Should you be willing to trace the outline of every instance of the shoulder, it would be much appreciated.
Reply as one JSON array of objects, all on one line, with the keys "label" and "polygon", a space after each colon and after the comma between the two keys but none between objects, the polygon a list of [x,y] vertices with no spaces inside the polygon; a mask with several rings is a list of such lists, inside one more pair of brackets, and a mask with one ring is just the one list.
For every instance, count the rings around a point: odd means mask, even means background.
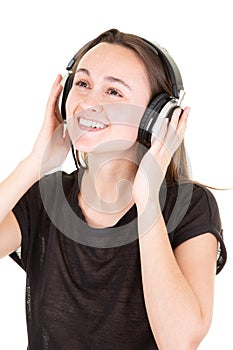
[{"label": "shoulder", "polygon": [[177,185],[168,186],[166,192],[163,209],[164,218],[167,225],[168,232],[172,238],[176,239],[176,245],[179,242],[178,237],[184,239],[184,236],[190,237],[206,232],[212,232],[218,234],[220,234],[222,230],[222,225],[218,205],[216,200],[212,192],[204,186],[191,182],[187,183],[184,183]]},{"label": "shoulder", "polygon": [[189,205],[188,212],[189,213],[194,215],[194,217],[197,216],[202,217],[205,223],[210,223],[214,224],[217,229],[221,231],[221,224],[219,208],[217,201],[212,191],[206,187],[202,185],[194,183],[193,186],[193,190]]},{"label": "shoulder", "polygon": [[63,171],[56,171],[56,172],[48,174],[44,176],[38,181],[30,187],[26,193],[22,196],[17,205],[26,206],[30,203],[29,207],[39,206],[43,198],[47,198],[53,195],[53,196],[60,191],[68,193],[72,187],[76,186],[78,180],[77,171],[69,174]]},{"label": "shoulder", "polygon": [[[211,191],[206,187],[202,185],[192,182],[188,182],[186,183],[176,184],[168,186],[163,188],[161,192],[161,200],[164,210],[165,216],[171,216],[172,212],[173,215],[181,217],[188,216],[205,216],[205,222],[212,220],[217,213],[219,216],[219,210],[217,202],[215,197]],[[222,226],[221,225],[220,221],[218,226]]]},{"label": "shoulder", "polygon": [[170,239],[173,249],[174,249],[187,240],[206,233],[212,233],[217,239],[219,243],[219,253],[217,270],[219,273],[226,261],[226,249],[223,240],[223,231],[220,213],[217,201],[212,191],[205,186],[195,183],[190,182],[172,186],[168,186],[166,199],[164,207],[164,214]]}]

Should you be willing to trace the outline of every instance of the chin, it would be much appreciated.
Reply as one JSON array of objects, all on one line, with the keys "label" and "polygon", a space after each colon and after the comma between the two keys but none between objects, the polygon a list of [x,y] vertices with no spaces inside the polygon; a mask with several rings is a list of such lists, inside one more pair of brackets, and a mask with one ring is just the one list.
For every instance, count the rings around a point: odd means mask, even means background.
[{"label": "chin", "polygon": [[76,142],[75,147],[78,151],[91,154],[95,157],[101,156],[101,158],[104,157],[105,161],[111,159],[111,160],[118,159],[127,159],[132,161],[135,162],[135,158],[137,153],[137,147],[135,143],[129,143],[128,140],[121,140],[117,139],[119,140],[113,140],[104,142],[97,144],[96,143],[91,145],[90,143],[86,144],[87,143]]}]

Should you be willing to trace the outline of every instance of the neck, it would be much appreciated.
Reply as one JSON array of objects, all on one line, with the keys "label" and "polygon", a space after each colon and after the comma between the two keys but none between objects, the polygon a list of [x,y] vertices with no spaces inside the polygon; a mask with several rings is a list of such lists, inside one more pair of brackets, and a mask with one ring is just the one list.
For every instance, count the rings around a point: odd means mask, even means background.
[{"label": "neck", "polygon": [[106,213],[115,213],[123,211],[133,205],[132,192],[132,186],[138,167],[135,155],[136,153],[129,150],[128,152],[120,153],[111,153],[111,157],[107,152],[104,154],[96,154],[88,153],[88,170],[85,171],[82,180],[81,187],[81,191],[80,191],[82,198],[89,207],[98,211]]}]

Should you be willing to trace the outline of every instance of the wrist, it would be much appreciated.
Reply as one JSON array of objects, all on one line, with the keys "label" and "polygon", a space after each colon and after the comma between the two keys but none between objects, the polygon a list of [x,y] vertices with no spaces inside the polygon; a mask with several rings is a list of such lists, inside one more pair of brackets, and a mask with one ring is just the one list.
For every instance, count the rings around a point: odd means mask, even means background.
[{"label": "wrist", "polygon": [[161,211],[160,203],[159,198],[159,194],[156,194],[153,199],[149,198],[138,201],[135,203],[137,208],[138,215],[140,215],[144,212],[150,212],[157,211]]},{"label": "wrist", "polygon": [[141,206],[137,207],[138,213],[138,229],[139,237],[143,236],[147,233],[154,227],[155,227],[158,222],[161,218],[162,216],[162,212],[161,207],[159,203],[159,201],[148,201],[143,207]]},{"label": "wrist", "polygon": [[42,177],[41,170],[41,162],[35,157],[31,154],[25,158],[18,164],[18,168],[24,172],[25,176],[28,176],[32,182],[36,182],[37,181]]}]

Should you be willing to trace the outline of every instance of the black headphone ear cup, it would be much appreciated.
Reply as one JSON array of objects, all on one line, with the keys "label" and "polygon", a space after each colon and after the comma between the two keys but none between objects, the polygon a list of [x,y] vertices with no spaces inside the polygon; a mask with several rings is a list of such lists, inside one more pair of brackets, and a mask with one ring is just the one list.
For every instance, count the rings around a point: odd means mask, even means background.
[{"label": "black headphone ear cup", "polygon": [[148,147],[150,147],[151,135],[151,131],[161,111],[166,104],[171,100],[171,96],[170,96],[166,93],[160,93],[160,94],[156,96],[148,106],[145,112],[144,113],[139,126],[138,137],[138,141],[144,145]]},{"label": "black headphone ear cup", "polygon": [[61,115],[63,120],[66,120],[66,102],[67,98],[72,86],[74,78],[74,74],[72,73],[68,75],[65,81],[63,90],[61,98]]}]

